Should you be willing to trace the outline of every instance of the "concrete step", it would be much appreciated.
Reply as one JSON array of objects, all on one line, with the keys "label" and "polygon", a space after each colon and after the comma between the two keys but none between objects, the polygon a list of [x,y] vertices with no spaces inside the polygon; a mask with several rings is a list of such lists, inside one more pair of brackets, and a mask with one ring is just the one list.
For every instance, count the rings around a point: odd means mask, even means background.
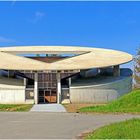
[{"label": "concrete step", "polygon": [[33,112],[66,112],[66,110],[63,105],[59,104],[36,104],[38,105],[34,105],[31,109],[30,111]]}]

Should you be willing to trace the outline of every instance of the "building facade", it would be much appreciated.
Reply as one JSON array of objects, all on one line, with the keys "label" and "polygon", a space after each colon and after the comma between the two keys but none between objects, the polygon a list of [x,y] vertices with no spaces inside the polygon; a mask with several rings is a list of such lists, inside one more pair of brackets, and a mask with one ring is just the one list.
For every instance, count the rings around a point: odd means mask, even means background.
[{"label": "building facade", "polygon": [[124,52],[106,49],[93,48],[60,46],[29,46],[23,47],[9,47],[0,49],[0,66],[1,70],[0,85],[0,104],[30,104],[67,103],[105,103],[115,99],[126,93],[130,92],[132,88],[132,73],[130,69],[121,69],[120,65],[128,62],[132,60],[132,56]]}]

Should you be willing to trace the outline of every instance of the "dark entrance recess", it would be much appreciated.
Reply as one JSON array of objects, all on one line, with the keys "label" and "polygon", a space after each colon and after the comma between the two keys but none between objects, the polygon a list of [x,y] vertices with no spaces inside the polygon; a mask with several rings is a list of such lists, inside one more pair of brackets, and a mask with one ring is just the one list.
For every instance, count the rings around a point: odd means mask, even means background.
[{"label": "dark entrance recess", "polygon": [[39,103],[56,103],[57,101],[57,94],[56,90],[51,90],[53,89],[49,90],[47,89],[43,90],[45,89],[40,89],[39,92],[38,96],[39,94]]},{"label": "dark entrance recess", "polygon": [[[57,71],[38,71],[38,103],[44,104],[45,103],[57,103]],[[34,89],[33,90],[34,86],[34,72],[30,71],[19,71],[18,74],[19,75],[25,78],[26,78],[27,81],[26,90],[31,90],[28,88],[32,88],[32,92]],[[66,78],[70,77],[77,73],[77,71],[63,71],[60,76],[61,76],[61,87],[65,86],[66,85],[68,87]]]},{"label": "dark entrance recess", "polygon": [[57,85],[56,81],[57,83],[56,77],[56,73],[39,73],[38,76],[38,89],[39,87],[38,97],[39,103],[56,103],[57,101]]}]

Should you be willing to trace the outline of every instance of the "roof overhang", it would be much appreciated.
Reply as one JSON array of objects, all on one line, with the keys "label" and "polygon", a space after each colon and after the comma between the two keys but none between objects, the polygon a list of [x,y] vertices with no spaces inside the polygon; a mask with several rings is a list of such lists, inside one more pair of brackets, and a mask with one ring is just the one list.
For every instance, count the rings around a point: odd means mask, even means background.
[{"label": "roof overhang", "polygon": [[[0,69],[17,70],[33,70],[37,71],[44,70],[78,70],[82,69],[99,68],[106,67],[123,64],[128,62],[132,60],[133,59],[132,55],[129,54],[124,52],[115,50],[98,48],[79,47],[63,46],[22,46],[16,47],[4,47],[0,48]],[[65,59],[51,63],[47,63],[35,60],[21,56],[17,56],[16,54],[75,54],[77,55],[73,57],[69,57]]]}]

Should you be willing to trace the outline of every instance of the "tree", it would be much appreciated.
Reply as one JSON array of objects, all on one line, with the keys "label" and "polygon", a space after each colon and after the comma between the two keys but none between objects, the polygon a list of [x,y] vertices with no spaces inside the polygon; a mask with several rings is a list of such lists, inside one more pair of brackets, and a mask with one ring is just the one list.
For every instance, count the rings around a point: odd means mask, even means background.
[{"label": "tree", "polygon": [[134,81],[134,88],[139,89],[140,87],[140,47],[137,51],[137,54],[134,59],[134,77],[133,75]]}]

